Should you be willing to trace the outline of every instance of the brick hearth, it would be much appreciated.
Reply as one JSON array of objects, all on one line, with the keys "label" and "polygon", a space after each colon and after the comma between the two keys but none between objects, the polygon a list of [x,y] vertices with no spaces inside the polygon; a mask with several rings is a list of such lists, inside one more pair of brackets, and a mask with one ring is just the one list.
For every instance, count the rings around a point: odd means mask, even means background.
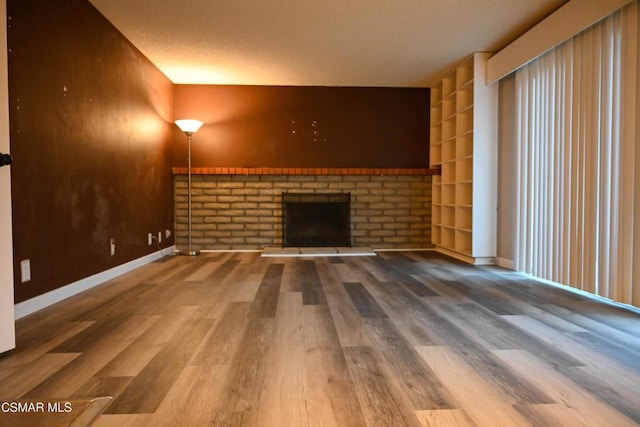
[{"label": "brick hearth", "polygon": [[[194,247],[201,250],[228,249],[258,249],[282,245],[282,221],[281,196],[283,192],[351,192],[351,234],[353,246],[368,246],[378,249],[424,248],[431,247],[431,171],[426,169],[411,169],[393,170],[394,174],[363,174],[363,170],[344,170],[350,174],[333,175],[320,169],[319,174],[309,174],[308,169],[299,174],[273,174],[243,173],[227,168],[217,168],[221,171],[192,171],[192,239]],[[187,171],[177,167],[174,171],[175,223],[175,242],[178,247],[185,247],[187,242]],[[388,173],[392,170],[381,170]]]}]

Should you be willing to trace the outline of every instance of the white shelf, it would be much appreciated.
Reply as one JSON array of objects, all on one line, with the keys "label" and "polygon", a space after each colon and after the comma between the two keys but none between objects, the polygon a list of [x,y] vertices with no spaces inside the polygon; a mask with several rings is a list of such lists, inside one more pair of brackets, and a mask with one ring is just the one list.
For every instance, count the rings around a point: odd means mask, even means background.
[{"label": "white shelf", "polygon": [[491,54],[475,53],[464,60],[446,75],[438,86],[432,89],[431,112],[431,166],[441,166],[441,176],[434,176],[432,198],[432,241],[441,252],[456,256],[468,262],[485,264],[496,255],[497,159],[497,85],[484,86],[486,62]]}]

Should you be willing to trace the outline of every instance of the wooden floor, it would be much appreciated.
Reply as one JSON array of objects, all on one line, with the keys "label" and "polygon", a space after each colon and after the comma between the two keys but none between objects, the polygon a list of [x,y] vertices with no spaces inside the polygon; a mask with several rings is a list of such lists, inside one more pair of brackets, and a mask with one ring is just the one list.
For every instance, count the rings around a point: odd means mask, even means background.
[{"label": "wooden floor", "polygon": [[94,424],[98,426],[362,426],[628,426],[640,424],[640,315],[527,279],[518,274],[493,267],[471,267],[429,252],[387,252],[375,257],[261,258],[259,253],[215,253],[194,257],[172,257],[146,266],[92,290],[17,322],[18,349],[0,359],[0,401],[67,399],[113,396],[113,400]]}]

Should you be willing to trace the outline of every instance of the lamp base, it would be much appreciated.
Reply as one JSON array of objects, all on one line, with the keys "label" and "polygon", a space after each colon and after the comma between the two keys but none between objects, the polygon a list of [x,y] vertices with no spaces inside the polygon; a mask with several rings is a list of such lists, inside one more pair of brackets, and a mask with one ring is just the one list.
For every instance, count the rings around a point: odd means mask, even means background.
[{"label": "lamp base", "polygon": [[175,254],[182,256],[196,256],[200,254],[200,251],[198,250],[180,250]]}]

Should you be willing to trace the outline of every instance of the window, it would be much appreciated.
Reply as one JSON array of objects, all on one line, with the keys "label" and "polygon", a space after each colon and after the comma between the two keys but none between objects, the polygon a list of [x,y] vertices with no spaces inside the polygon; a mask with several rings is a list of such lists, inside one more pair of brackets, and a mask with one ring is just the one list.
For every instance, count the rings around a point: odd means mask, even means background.
[{"label": "window", "polygon": [[[640,146],[636,148],[637,80],[637,2],[636,1],[516,71],[517,162],[516,167],[518,198],[516,202],[516,245],[515,268],[539,277],[564,284],[621,302],[640,306],[640,265],[640,243],[637,238],[640,225],[640,165],[636,166]],[[634,276],[638,285],[633,289]]]}]

